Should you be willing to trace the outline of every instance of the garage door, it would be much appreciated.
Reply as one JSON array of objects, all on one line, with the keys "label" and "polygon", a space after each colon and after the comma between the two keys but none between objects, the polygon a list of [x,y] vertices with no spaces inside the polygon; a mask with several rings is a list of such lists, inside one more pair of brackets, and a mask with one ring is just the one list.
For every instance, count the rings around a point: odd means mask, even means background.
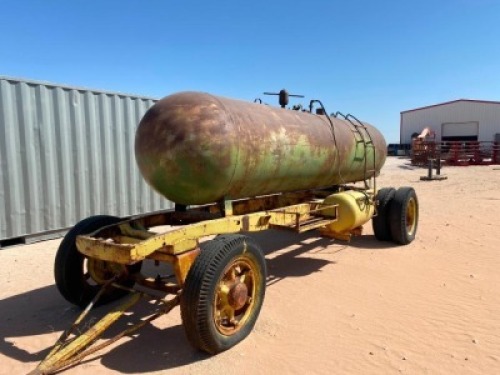
[{"label": "garage door", "polygon": [[442,123],[442,140],[445,141],[478,141],[478,130],[479,126],[478,122],[466,122],[462,123]]}]

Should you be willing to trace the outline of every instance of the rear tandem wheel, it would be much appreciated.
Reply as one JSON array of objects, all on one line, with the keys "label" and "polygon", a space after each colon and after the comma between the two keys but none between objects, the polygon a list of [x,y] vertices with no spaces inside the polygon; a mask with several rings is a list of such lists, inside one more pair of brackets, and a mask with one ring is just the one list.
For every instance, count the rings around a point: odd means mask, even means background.
[{"label": "rear tandem wheel", "polygon": [[412,187],[402,187],[397,190],[395,195],[390,204],[388,216],[392,240],[397,243],[402,245],[406,245],[410,243],[414,240],[418,226],[419,210],[418,200],[415,191]]},{"label": "rear tandem wheel", "polygon": [[252,239],[242,235],[223,235],[201,244],[202,251],[193,264],[187,276],[181,297],[181,316],[188,340],[196,348],[212,354],[216,354],[232,347],[248,336],[253,328],[257,319],[264,299],[266,282],[266,268],[265,259],[261,249]]},{"label": "rear tandem wheel", "polygon": [[388,217],[390,204],[394,197],[396,190],[391,187],[383,188],[378,191],[376,196],[377,206],[377,215],[372,218],[372,224],[374,233],[376,238],[380,241],[392,241],[392,236],[390,230]]}]

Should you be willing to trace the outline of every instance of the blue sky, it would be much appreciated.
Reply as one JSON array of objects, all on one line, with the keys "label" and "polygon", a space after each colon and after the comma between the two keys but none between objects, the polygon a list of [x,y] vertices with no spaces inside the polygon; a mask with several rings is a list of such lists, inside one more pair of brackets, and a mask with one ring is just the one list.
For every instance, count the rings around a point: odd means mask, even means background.
[{"label": "blue sky", "polygon": [[381,129],[388,142],[398,142],[400,111],[417,107],[460,98],[500,100],[500,1],[489,0],[297,1],[199,1],[149,0],[93,1],[59,0],[19,1],[3,0],[0,4],[0,75],[24,78],[157,97],[184,90],[197,90],[251,101],[263,92],[285,88],[291,92],[322,100],[329,112],[349,112]]}]

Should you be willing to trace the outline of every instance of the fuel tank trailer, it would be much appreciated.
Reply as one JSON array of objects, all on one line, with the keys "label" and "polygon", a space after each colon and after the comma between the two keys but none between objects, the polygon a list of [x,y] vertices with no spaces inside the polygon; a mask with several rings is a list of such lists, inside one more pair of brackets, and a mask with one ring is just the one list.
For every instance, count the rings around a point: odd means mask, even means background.
[{"label": "fuel tank trailer", "polygon": [[[414,240],[418,224],[418,199],[413,187],[377,188],[377,179],[386,157],[386,144],[383,136],[375,127],[350,115],[328,114],[321,101],[312,99],[306,109],[299,104],[287,109],[289,95],[284,89],[278,94],[281,107],[241,101],[198,92],[184,92],[167,96],[148,110],[138,126],[135,141],[135,154],[140,171],[147,182],[161,195],[175,203],[175,209],[122,218],[105,215],[91,216],[79,222],[66,234],[56,254],[54,269],[55,283],[60,293],[68,302],[84,309],[73,325],[62,336],[32,374],[51,374],[80,363],[84,358],[134,332],[179,305],[186,337],[194,348],[213,354],[229,349],[247,337],[255,325],[265,297],[267,270],[265,254],[270,251],[266,243],[259,244],[249,233],[273,229],[289,230],[292,235],[314,230],[335,240],[350,240],[353,236],[362,234],[364,224],[371,220],[375,239],[406,245]],[[140,300],[147,301],[152,312],[107,341],[96,341],[108,327]],[[87,316],[93,306],[113,301],[127,295],[127,299],[84,332],[89,325]],[[155,266],[170,263],[173,274],[163,274]],[[148,260],[153,267],[141,267]]]}]

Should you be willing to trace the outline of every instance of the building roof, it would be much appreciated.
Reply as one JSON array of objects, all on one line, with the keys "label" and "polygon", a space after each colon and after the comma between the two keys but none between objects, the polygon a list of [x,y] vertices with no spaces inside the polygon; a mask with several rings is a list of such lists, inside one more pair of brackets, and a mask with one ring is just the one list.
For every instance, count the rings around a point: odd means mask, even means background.
[{"label": "building roof", "polygon": [[402,114],[410,112],[417,111],[430,108],[447,105],[460,102],[468,102],[486,104],[500,104],[500,101],[491,101],[483,100],[463,99],[457,99],[459,100],[455,100],[436,104],[417,108],[403,111],[400,113]]}]

